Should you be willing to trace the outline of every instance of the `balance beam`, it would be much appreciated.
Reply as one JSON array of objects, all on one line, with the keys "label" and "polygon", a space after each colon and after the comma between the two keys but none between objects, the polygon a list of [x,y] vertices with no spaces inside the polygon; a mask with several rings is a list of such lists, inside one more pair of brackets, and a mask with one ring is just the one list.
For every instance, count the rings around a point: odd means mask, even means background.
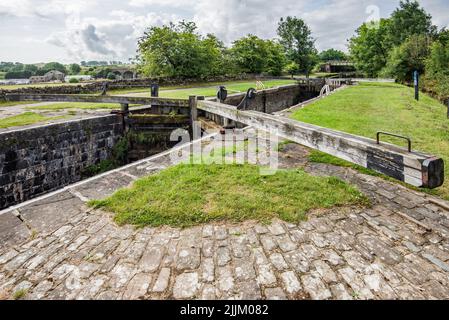
[{"label": "balance beam", "polygon": [[326,153],[394,178],[413,186],[433,189],[442,185],[444,181],[444,161],[440,158],[419,152],[412,152],[391,144],[385,143],[378,144],[375,140],[317,126],[282,117],[267,114],[255,111],[242,111],[233,106],[211,101],[198,101],[198,109],[266,131],[297,143]]},{"label": "balance beam", "polygon": [[83,95],[74,95],[52,94],[6,94],[5,97],[7,101],[32,101],[55,102],[72,102],[95,103],[113,103],[122,104],[153,105],[176,107],[189,107],[189,103],[187,99],[177,99],[153,97],[148,98],[142,97],[111,96]]}]

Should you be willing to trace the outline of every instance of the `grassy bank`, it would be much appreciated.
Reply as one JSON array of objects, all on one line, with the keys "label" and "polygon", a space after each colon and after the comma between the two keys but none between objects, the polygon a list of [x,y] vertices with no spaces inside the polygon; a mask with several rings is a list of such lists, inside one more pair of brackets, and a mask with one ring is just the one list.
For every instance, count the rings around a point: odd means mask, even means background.
[{"label": "grassy bank", "polygon": [[[413,89],[401,85],[388,83],[362,83],[362,84],[345,89],[296,111],[292,115],[293,119],[374,139],[378,131],[384,131],[409,136],[412,140],[414,150],[423,151],[442,157],[446,163],[445,175],[449,174],[449,121],[446,116],[447,108],[436,100],[426,95],[422,94],[419,102],[415,101]],[[439,195],[449,200],[449,182],[446,178],[445,184],[434,192]],[[394,138],[382,138],[386,141],[400,145],[405,145],[402,140]]]},{"label": "grassy bank", "polygon": [[120,190],[105,200],[93,201],[89,204],[115,213],[115,220],[120,224],[134,224],[140,226],[152,226],[169,225],[177,227],[186,227],[207,222],[224,220],[234,222],[250,219],[267,222],[276,217],[293,223],[305,219],[308,210],[347,205],[365,205],[368,200],[355,188],[334,177],[327,178],[311,176],[301,170],[282,170],[271,176],[260,176],[258,166],[246,165],[179,165],[167,169],[157,174],[136,181],[132,187]]}]

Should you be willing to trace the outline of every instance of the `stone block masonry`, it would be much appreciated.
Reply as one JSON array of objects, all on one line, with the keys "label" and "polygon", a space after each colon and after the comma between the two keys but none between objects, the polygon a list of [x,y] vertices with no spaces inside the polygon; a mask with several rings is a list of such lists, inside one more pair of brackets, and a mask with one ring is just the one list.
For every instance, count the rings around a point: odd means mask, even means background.
[{"label": "stone block masonry", "polygon": [[[315,85],[293,84],[271,88],[259,91],[256,92],[255,96],[252,100],[248,100],[246,104],[242,104],[240,109],[247,110],[252,110],[270,114],[284,110],[302,102],[318,96],[322,85],[320,82]],[[242,103],[243,98],[245,97],[246,93],[236,93],[228,96],[224,103],[228,105],[237,106]],[[224,118],[218,115],[206,112],[201,112],[201,114],[221,125],[228,123]],[[245,125],[237,123],[237,127],[241,128]],[[207,100],[213,101],[217,101],[216,98]]]},{"label": "stone block masonry", "polygon": [[121,117],[112,115],[65,122],[31,128],[8,131],[0,134],[0,210],[81,180],[81,173],[87,167],[109,158],[112,148],[123,135],[123,126]]}]

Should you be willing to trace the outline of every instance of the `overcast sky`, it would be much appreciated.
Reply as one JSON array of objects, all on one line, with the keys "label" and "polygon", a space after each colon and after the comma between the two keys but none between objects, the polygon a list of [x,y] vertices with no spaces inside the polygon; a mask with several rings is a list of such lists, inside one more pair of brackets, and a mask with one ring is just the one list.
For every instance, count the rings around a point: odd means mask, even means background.
[{"label": "overcast sky", "polygon": [[[275,37],[277,23],[280,17],[291,15],[303,18],[311,26],[318,50],[332,48],[346,50],[347,39],[353,35],[355,29],[363,22],[389,16],[400,1],[389,0],[274,0],[268,1],[254,0],[69,0],[0,0],[0,61],[17,61],[26,63],[49,62],[47,61],[78,62],[85,60],[117,60],[126,61],[135,54],[137,40],[147,27],[184,19],[196,21],[201,33],[214,33],[227,44],[240,37],[250,33],[266,38]],[[449,27],[449,0],[420,0],[421,5],[434,17],[434,23],[440,27]]]}]

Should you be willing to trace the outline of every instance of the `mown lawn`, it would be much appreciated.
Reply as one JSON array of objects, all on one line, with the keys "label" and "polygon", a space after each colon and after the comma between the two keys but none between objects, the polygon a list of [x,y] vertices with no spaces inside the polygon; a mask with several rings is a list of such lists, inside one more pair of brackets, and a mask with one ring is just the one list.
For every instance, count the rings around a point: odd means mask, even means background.
[{"label": "mown lawn", "polygon": [[41,122],[45,122],[47,121],[61,119],[65,117],[63,116],[51,117],[47,117],[43,115],[31,112],[27,112],[22,114],[15,116],[0,119],[0,128],[7,128],[12,127],[29,125]]},{"label": "mown lawn", "polygon": [[22,88],[37,87],[44,87],[63,86],[70,86],[81,85],[78,83],[37,83],[33,84],[28,84],[8,85],[0,85],[0,89],[9,90],[14,90]]},{"label": "mown lawn", "polygon": [[[362,84],[345,89],[294,112],[291,117],[297,120],[375,139],[377,131],[384,131],[409,136],[412,140],[414,150],[427,152],[441,157],[445,160],[446,166],[445,171],[446,177],[449,172],[449,120],[446,115],[447,108],[436,100],[426,95],[422,94],[419,102],[415,101],[413,88],[391,83],[362,83]],[[447,178],[445,184],[434,192],[449,200],[449,182]],[[405,147],[405,143],[401,139],[391,138],[382,138],[382,139]],[[326,157],[321,157],[322,162],[326,162]]]},{"label": "mown lawn", "polygon": [[[160,97],[187,99],[190,95],[207,96],[215,96],[217,91],[217,87],[215,87],[211,84],[206,84],[202,83],[208,87],[199,87],[195,88],[185,87],[170,87],[162,88],[160,92]],[[81,109],[85,110],[108,109],[119,109],[121,105],[117,104],[85,103],[58,103],[56,104],[52,104],[33,107],[28,107],[27,110],[44,110],[59,111],[69,109]],[[253,82],[229,82],[225,84],[228,89],[230,94],[238,92],[244,92],[251,87],[255,87],[256,85],[255,81]],[[131,89],[110,91],[108,94],[120,95],[129,93],[147,93],[143,96],[150,96],[149,87],[147,90],[143,89]],[[263,82],[266,88],[294,83],[294,80],[272,80]],[[4,105],[14,105],[14,102],[9,102]],[[29,103],[30,104],[33,102],[23,102],[15,104]],[[142,94],[137,95],[142,96]]]},{"label": "mown lawn", "polygon": [[93,110],[106,109],[120,109],[120,104],[115,103],[73,103],[69,102],[71,103],[58,103],[54,104],[44,105],[33,107],[27,107],[28,110],[44,110],[59,111],[69,109]]},{"label": "mown lawn", "polygon": [[335,177],[314,177],[301,170],[282,170],[271,176],[260,176],[259,167],[251,165],[191,165],[185,164],[169,168],[157,174],[136,181],[131,188],[121,189],[109,198],[90,202],[91,206],[105,209],[114,213],[116,222],[120,224],[132,224],[140,226],[153,226],[170,225],[176,227],[187,227],[207,222],[218,221],[239,222],[247,219],[268,222],[273,218],[278,218],[294,223],[298,222],[306,218],[306,213],[313,209],[347,205],[367,205],[369,200],[356,189]]},{"label": "mown lawn", "polygon": [[6,101],[0,100],[0,107],[7,107],[19,105],[28,104],[30,104],[34,102],[26,101]]},{"label": "mown lawn", "polygon": [[[256,88],[256,80],[252,81],[235,81],[216,83],[213,82],[209,83],[203,83],[191,84],[184,86],[162,87],[160,89],[160,97],[186,99],[191,95],[195,95],[209,97],[215,96],[218,90],[218,85],[224,85],[228,90],[228,94],[243,92],[245,92],[250,88]],[[150,96],[150,89],[140,88],[138,89],[111,90],[108,94],[118,95],[122,94],[135,93],[141,96]],[[295,80],[283,79],[272,80],[262,81],[266,88],[268,88],[295,83]]]}]

